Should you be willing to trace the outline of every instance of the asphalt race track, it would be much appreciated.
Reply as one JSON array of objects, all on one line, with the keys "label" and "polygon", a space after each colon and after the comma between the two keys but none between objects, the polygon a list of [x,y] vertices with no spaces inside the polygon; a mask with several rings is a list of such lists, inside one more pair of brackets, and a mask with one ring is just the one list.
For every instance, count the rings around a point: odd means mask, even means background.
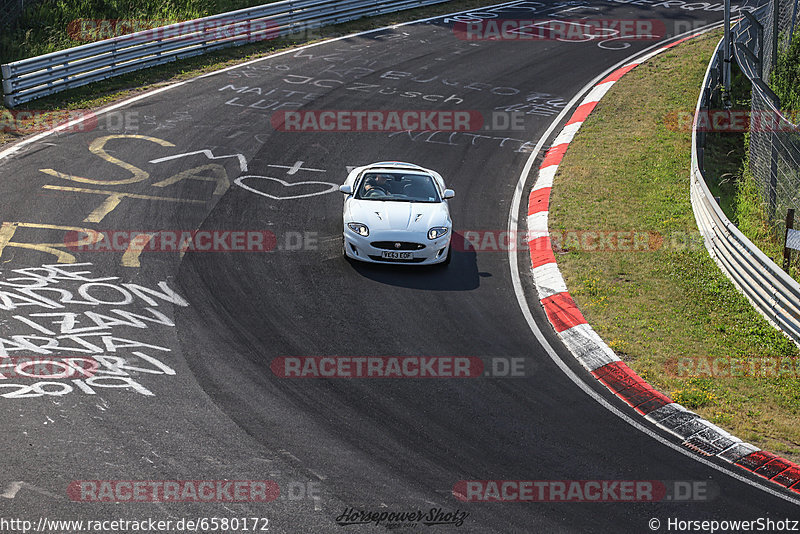
[{"label": "asphalt race track", "polygon": [[[650,518],[667,519],[800,519],[798,504],[763,490],[759,477],[732,477],[633,428],[578,388],[545,353],[523,317],[513,289],[507,254],[462,246],[465,231],[505,232],[515,185],[533,147],[568,101],[602,72],[631,55],[686,31],[721,20],[721,9],[675,1],[658,6],[579,2],[519,2],[501,13],[510,18],[659,19],[668,32],[663,39],[596,41],[466,41],[457,37],[451,16],[395,27],[293,51],[196,79],[98,116],[87,131],[46,136],[0,161],[0,333],[6,357],[70,359],[68,376],[46,379],[15,375],[1,381],[4,461],[0,483],[0,518],[83,520],[212,518],[266,518],[270,532],[380,532],[385,525],[336,525],[344,510],[467,512],[462,525],[416,526],[419,530],[469,532],[650,532]],[[341,255],[341,185],[350,167],[383,160],[409,161],[438,170],[457,195],[450,203],[458,248],[446,269],[358,265]],[[452,494],[459,480],[616,480],[696,482],[708,490],[704,499],[651,502],[462,502]],[[358,379],[278,378],[271,367],[276,358],[299,356],[463,356],[481,358],[488,369],[522,361],[522,376],[433,379]],[[482,113],[485,128],[477,132],[284,132],[273,129],[273,113],[292,110],[468,110]],[[272,502],[82,502],[79,481],[273,480],[281,494]],[[80,231],[267,231],[276,237],[270,252],[140,252],[83,250],[67,245]],[[539,307],[528,270],[527,249],[521,248],[519,264],[531,309],[557,354],[593,389],[626,414],[636,413],[607,392],[565,352]],[[81,371],[90,359],[101,362],[95,373]],[[516,110],[521,128],[503,122]]]}]

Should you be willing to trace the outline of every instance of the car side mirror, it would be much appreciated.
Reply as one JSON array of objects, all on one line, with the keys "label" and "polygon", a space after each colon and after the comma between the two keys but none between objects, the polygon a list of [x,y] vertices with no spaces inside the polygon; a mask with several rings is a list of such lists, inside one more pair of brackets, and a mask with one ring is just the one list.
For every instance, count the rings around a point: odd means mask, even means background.
[{"label": "car side mirror", "polygon": [[445,189],[443,196],[444,199],[449,199],[454,198],[455,194],[455,191],[451,189]]},{"label": "car side mirror", "polygon": [[341,185],[339,188],[340,192],[349,195],[353,193],[353,187],[350,185],[344,184],[346,185]]}]

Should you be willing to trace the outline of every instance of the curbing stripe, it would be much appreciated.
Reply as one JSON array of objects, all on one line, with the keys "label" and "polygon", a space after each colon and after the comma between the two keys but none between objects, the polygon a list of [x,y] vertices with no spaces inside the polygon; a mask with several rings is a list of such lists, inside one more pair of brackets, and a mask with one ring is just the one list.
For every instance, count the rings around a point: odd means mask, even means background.
[{"label": "curbing stripe", "polygon": [[619,357],[608,347],[604,343],[597,333],[593,330],[589,324],[581,324],[559,333],[559,335],[566,346],[586,369],[591,372],[608,364],[616,361],[620,361]]},{"label": "curbing stripe", "polygon": [[600,100],[620,78],[643,62],[697,35],[692,35],[664,46],[616,70],[593,87],[578,106],[545,155],[539,169],[537,179],[529,195],[527,225],[531,263],[531,271],[541,304],[551,324],[567,348],[579,362],[613,393],[654,424],[681,439],[684,446],[702,455],[713,456],[752,472],[796,493],[800,493],[800,465],[744,442],[672,400],[666,395],[656,390],[623,362],[588,324],[569,293],[557,265],[548,230],[549,199],[555,175],[569,145],[584,122]]},{"label": "curbing stripe", "polygon": [[800,489],[800,467],[796,466],[792,466],[780,473],[779,475],[772,479],[775,482],[788,488],[794,486]]},{"label": "curbing stripe", "polygon": [[565,127],[561,132],[555,139],[553,143],[554,146],[557,145],[571,142],[580,127],[580,123],[576,123]]},{"label": "curbing stripe", "polygon": [[532,190],[529,196],[528,203],[528,215],[532,215],[535,213],[548,211],[550,193],[552,189],[548,188],[541,188],[536,190]]},{"label": "curbing stripe", "polygon": [[551,188],[555,174],[557,170],[557,166],[551,166],[546,168],[540,169],[538,178],[531,191],[534,191],[538,189],[547,188]]},{"label": "curbing stripe", "polygon": [[549,236],[542,236],[529,241],[529,249],[531,257],[531,268],[536,268],[549,263],[557,263],[552,249],[552,245]]},{"label": "curbing stripe", "polygon": [[533,269],[537,290],[541,298],[552,296],[561,293],[567,294],[567,288],[555,262],[549,262]]},{"label": "curbing stripe", "polygon": [[617,81],[628,72],[637,66],[638,66],[639,62],[631,63],[627,65],[616,70],[603,80],[599,83],[615,82]]},{"label": "curbing stripe", "polygon": [[560,164],[569,143],[563,143],[561,144],[552,146],[547,152],[544,159],[543,163],[541,164],[541,168],[547,167],[552,165],[556,166]]},{"label": "curbing stripe", "polygon": [[548,212],[546,211],[532,214],[527,217],[528,238],[531,240],[544,236],[549,236],[547,221]]},{"label": "curbing stripe", "polygon": [[781,458],[777,457],[776,458],[756,470],[755,473],[771,480],[787,469],[791,468],[791,462]]},{"label": "curbing stripe", "polygon": [[567,123],[567,127],[568,126],[578,123],[583,123],[591,112],[593,111],[597,104],[596,100],[595,102],[581,103],[571,117]]},{"label": "curbing stripe", "polygon": [[579,310],[568,292],[561,292],[541,298],[541,302],[549,319],[555,330],[559,333],[580,324],[587,324],[587,322]]},{"label": "curbing stripe", "polygon": [[584,102],[598,102],[608,91],[614,85],[615,81],[599,82],[587,95],[584,100]]}]

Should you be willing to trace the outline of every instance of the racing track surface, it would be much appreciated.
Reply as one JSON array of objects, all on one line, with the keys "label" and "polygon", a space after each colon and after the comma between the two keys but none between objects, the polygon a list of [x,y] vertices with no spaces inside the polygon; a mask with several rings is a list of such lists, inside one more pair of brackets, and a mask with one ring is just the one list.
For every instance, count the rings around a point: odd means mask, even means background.
[{"label": "racing track surface", "polygon": [[[457,235],[467,230],[505,231],[514,185],[534,145],[566,102],[602,71],[655,41],[633,41],[623,50],[604,49],[595,42],[465,42],[454,37],[451,21],[441,18],[313,46],[201,78],[123,107],[126,128],[102,114],[93,130],[47,137],[0,161],[2,273],[0,331],[8,356],[99,358],[103,365],[94,378],[76,374],[38,387],[34,378],[14,377],[2,381],[4,467],[0,479],[0,517],[67,519],[267,517],[271,532],[382,532],[384,527],[335,525],[343,509],[468,511],[464,526],[429,527],[467,532],[647,532],[649,518],[714,519],[798,518],[798,506],[697,462],[632,428],[577,388],[539,347],[516,303],[505,252],[457,251],[447,269],[418,269],[350,264],[340,254],[342,196],[329,185],[343,182],[348,167],[392,158],[438,169],[457,194],[450,204]],[[480,132],[484,136],[394,133],[285,133],[272,130],[269,117],[280,103],[282,109],[467,109],[485,113],[512,108],[525,111],[524,130]],[[718,495],[706,503],[462,503],[451,494],[459,479],[585,480],[590,479],[707,481]],[[469,356],[525,360],[525,377],[458,379],[280,379],[269,369],[274,357],[327,356]],[[116,252],[73,251],[60,245],[78,227],[99,230],[270,230],[279,246],[270,253],[144,253],[136,260]],[[220,480],[275,480],[283,495],[271,503],[84,503],[70,501],[70,482],[85,480]],[[541,4],[523,1],[504,15],[662,19],[672,33],[676,23],[701,26],[721,18],[721,11],[599,3]],[[531,306],[543,331],[564,361],[614,405],[634,414],[595,383],[564,351],[537,305]],[[19,271],[56,263],[55,250],[87,265]],[[531,288],[524,249],[520,263],[524,286]],[[20,247],[20,243],[51,243],[49,251]],[[100,327],[86,311],[103,314]],[[24,293],[20,286],[46,286]],[[299,234],[307,244],[296,251]]]}]

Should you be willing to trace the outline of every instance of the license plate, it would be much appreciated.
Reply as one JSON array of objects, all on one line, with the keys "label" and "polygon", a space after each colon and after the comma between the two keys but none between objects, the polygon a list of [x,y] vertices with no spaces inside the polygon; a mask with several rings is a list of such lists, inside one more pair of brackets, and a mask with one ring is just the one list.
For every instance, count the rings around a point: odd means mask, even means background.
[{"label": "license plate", "polygon": [[413,259],[413,252],[385,251],[382,251],[382,258],[387,259],[395,259],[406,260]]}]

